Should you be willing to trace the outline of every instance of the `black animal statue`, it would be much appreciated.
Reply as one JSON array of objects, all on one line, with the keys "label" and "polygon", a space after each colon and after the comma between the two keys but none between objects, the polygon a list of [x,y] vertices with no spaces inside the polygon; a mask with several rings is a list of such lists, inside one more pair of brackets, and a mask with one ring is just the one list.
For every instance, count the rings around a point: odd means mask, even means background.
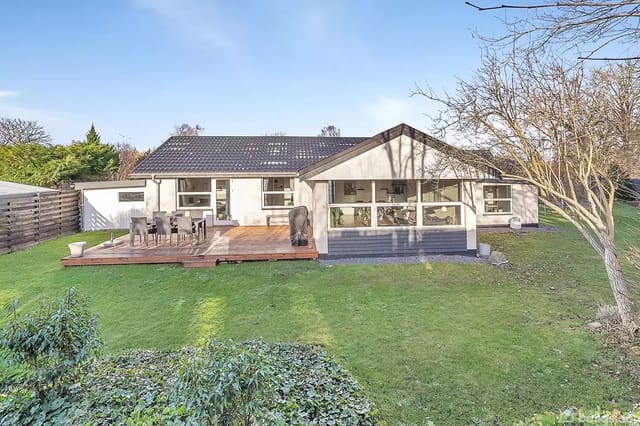
[{"label": "black animal statue", "polygon": [[291,209],[288,214],[289,222],[289,228],[291,244],[294,246],[304,246],[308,245],[308,209],[304,206],[299,206]]}]

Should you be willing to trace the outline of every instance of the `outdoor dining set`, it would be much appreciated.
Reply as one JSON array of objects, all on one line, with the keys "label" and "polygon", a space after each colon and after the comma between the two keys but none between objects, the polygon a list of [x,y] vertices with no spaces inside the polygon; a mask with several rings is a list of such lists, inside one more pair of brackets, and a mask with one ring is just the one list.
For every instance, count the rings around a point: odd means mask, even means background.
[{"label": "outdoor dining set", "polygon": [[132,216],[130,226],[130,246],[135,246],[135,237],[138,236],[141,245],[144,240],[144,244],[148,246],[150,234],[157,245],[162,238],[165,242],[169,237],[169,245],[172,245],[172,236],[176,235],[177,246],[188,237],[192,245],[194,237],[199,244],[201,236],[205,241],[207,236],[206,225],[206,218],[203,217],[203,211],[199,210],[192,210],[190,211],[178,211],[174,212],[158,211],[153,212],[151,219],[145,216]]}]

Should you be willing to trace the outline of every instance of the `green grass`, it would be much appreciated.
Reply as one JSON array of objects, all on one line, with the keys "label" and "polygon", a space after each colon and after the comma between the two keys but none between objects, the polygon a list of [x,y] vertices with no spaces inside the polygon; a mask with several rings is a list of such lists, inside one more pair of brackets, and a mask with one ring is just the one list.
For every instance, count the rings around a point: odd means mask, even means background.
[{"label": "green grass", "polygon": [[[566,406],[608,406],[617,401],[623,409],[640,400],[638,386],[620,371],[618,357],[606,350],[598,338],[585,331],[584,325],[593,318],[597,304],[613,302],[601,261],[576,232],[555,218],[544,218],[566,230],[561,233],[501,234],[481,235],[479,239],[505,251],[515,266],[509,271],[478,264],[362,265],[323,267],[313,262],[269,262],[222,265],[213,269],[191,270],[176,266],[141,265],[63,268],[58,259],[67,253],[66,243],[80,239],[95,244],[108,239],[108,233],[90,233],[57,239],[26,251],[0,256],[0,306],[18,297],[23,310],[33,308],[41,295],[61,297],[67,287],[73,286],[90,299],[91,308],[98,314],[107,354],[142,348],[170,349],[193,344],[208,334],[241,340],[260,337],[268,341],[321,342],[357,377],[389,423],[421,424],[428,418],[439,424],[468,424],[474,419],[491,419],[494,415],[507,422],[547,410],[559,410]],[[638,240],[638,211],[627,206],[618,206],[620,242]]]}]

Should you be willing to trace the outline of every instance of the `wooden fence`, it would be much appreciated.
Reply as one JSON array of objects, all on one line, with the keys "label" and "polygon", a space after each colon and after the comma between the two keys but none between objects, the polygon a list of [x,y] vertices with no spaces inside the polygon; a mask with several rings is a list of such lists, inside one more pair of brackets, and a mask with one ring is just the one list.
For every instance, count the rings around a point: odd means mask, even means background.
[{"label": "wooden fence", "polygon": [[50,193],[19,195],[0,196],[0,253],[8,253],[37,244],[42,241],[62,235],[74,233],[80,229],[80,216],[79,203],[80,191],[63,191]]}]

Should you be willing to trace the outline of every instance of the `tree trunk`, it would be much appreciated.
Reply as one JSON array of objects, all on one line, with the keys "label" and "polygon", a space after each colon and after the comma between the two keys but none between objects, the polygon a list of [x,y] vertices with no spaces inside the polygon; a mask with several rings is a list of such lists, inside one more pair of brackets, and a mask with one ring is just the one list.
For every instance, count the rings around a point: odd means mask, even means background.
[{"label": "tree trunk", "polygon": [[610,284],[616,303],[623,326],[632,328],[636,327],[633,311],[633,302],[629,293],[627,283],[623,276],[618,258],[616,246],[609,235],[603,235],[602,239],[604,247],[604,261]]}]

